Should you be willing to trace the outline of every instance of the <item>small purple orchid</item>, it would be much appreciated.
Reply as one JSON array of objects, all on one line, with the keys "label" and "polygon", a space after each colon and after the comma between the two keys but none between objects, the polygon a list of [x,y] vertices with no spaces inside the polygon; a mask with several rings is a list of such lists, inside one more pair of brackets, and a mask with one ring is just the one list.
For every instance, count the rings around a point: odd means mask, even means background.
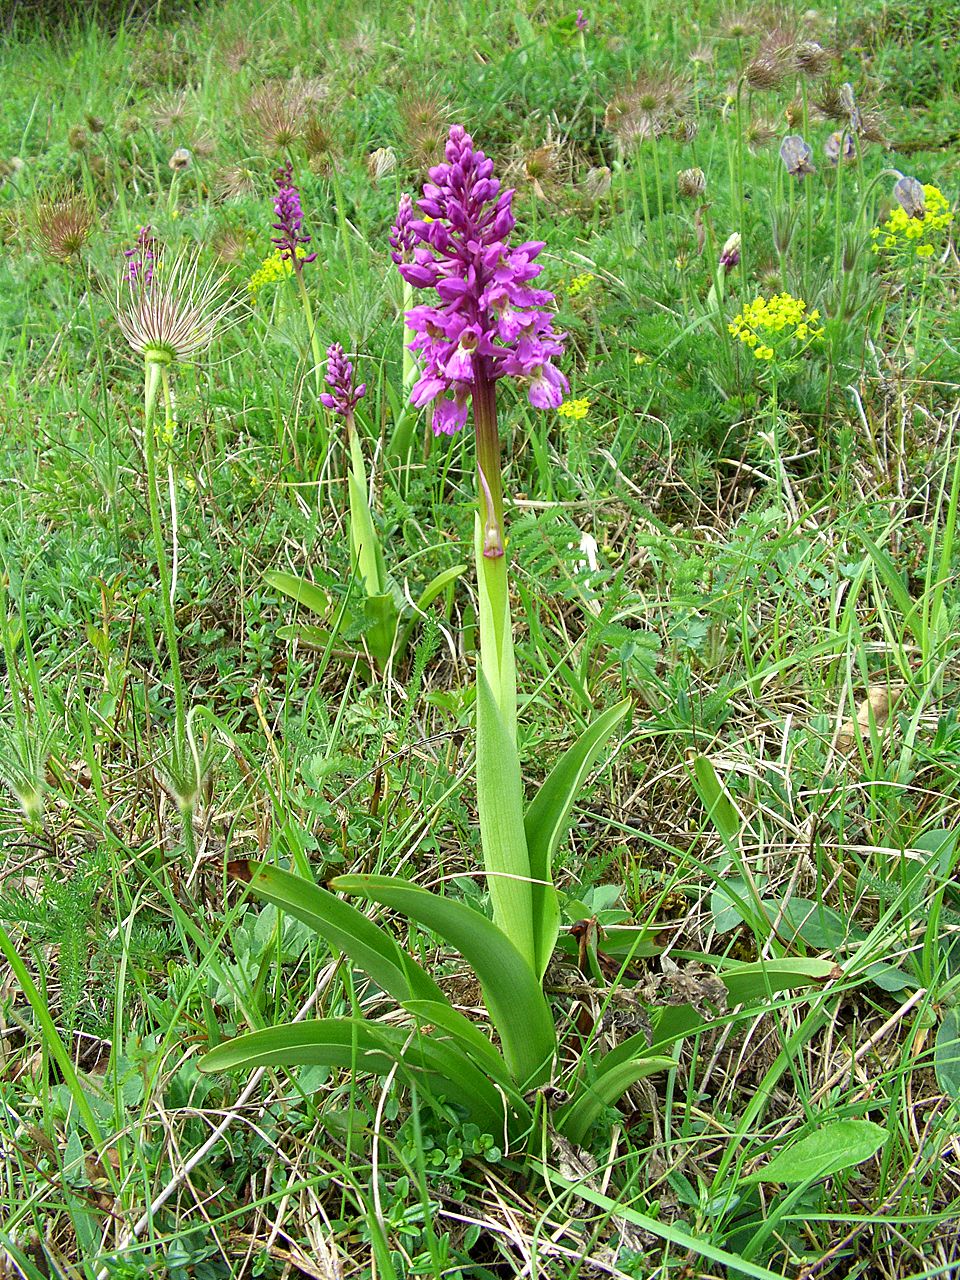
[{"label": "small purple orchid", "polygon": [[278,190],[274,200],[274,208],[277,219],[273,226],[280,234],[271,241],[278,246],[283,259],[290,262],[296,272],[300,272],[302,266],[315,260],[318,254],[302,254],[300,248],[310,243],[310,235],[301,234],[303,215],[299,191],[293,181],[292,163],[288,163],[275,174],[274,180]]},{"label": "small purple orchid", "polygon": [[412,261],[415,238],[410,225],[414,216],[414,208],[412,198],[407,192],[400,196],[396,222],[391,229],[389,240],[391,247],[391,257],[397,265]]},{"label": "small purple orchid", "polygon": [[418,204],[423,217],[402,222],[402,209],[394,229],[400,274],[415,288],[437,291],[439,305],[423,304],[407,312],[407,325],[416,335],[409,348],[422,356],[423,370],[410,395],[418,408],[434,401],[433,429],[436,434],[452,434],[465,426],[470,398],[486,400],[497,380],[511,376],[523,380],[531,404],[539,408],[558,408],[569,385],[552,360],[562,354],[564,335],[553,332],[551,315],[542,309],[554,301],[553,293],[529,286],[543,268],[534,262],[545,244],[530,241],[511,248],[506,242],[516,223],[511,208],[514,190],[503,190],[493,174],[493,161],[474,149],[472,140],[461,125],[452,126],[445,151],[446,162],[431,169]]},{"label": "small purple orchid", "polygon": [[331,389],[331,393],[321,393],[320,399],[324,406],[343,419],[348,426],[352,425],[356,405],[365,394],[366,388],[365,383],[354,388],[354,374],[352,362],[347,360],[341,344],[335,343],[328,348],[325,381]]},{"label": "small purple orchid", "polygon": [[584,16],[584,12],[582,8],[577,10],[575,24],[578,31],[582,33],[586,31],[588,26],[587,20]]},{"label": "small purple orchid", "polygon": [[140,228],[134,248],[124,250],[124,256],[128,259],[127,278],[132,287],[146,289],[150,287],[153,281],[156,252],[156,241],[149,224]]}]

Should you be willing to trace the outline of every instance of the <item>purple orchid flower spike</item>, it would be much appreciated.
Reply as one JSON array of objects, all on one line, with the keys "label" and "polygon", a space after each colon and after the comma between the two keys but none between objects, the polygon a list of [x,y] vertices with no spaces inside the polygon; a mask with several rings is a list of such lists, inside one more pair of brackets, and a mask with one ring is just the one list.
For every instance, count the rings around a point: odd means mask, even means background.
[{"label": "purple orchid flower spike", "polygon": [[134,248],[124,250],[124,256],[128,259],[127,278],[132,287],[147,290],[152,284],[153,280],[157,243],[151,231],[150,224],[140,228]]},{"label": "purple orchid flower spike", "polygon": [[392,228],[389,238],[392,259],[398,265],[412,260],[415,238],[410,225],[414,216],[414,208],[412,199],[409,194],[405,193],[400,196],[396,222]]},{"label": "purple orchid flower spike", "polygon": [[805,176],[816,173],[816,168],[811,164],[812,150],[800,135],[789,135],[784,138],[780,148],[780,154],[788,173],[802,180]]},{"label": "purple orchid flower spike", "polygon": [[544,247],[543,242],[527,242],[511,248],[507,242],[516,222],[511,207],[514,191],[503,189],[493,174],[493,162],[474,147],[470,135],[460,126],[452,126],[446,148],[446,162],[431,169],[418,206],[423,216],[395,227],[396,251],[402,259],[398,265],[402,277],[417,289],[436,291],[438,303],[418,305],[407,313],[407,325],[416,335],[409,347],[422,355],[423,371],[410,396],[417,407],[434,402],[433,427],[436,434],[452,434],[465,426],[469,399],[485,399],[498,379],[513,376],[525,385],[530,403],[541,408],[559,407],[568,382],[552,362],[563,352],[563,336],[553,332],[551,315],[543,309],[554,301],[554,294],[530,286],[542,267],[534,261]]},{"label": "purple orchid flower spike", "polygon": [[320,399],[324,406],[336,415],[342,418],[348,426],[352,425],[356,405],[366,392],[365,383],[355,387],[353,365],[346,357],[341,344],[335,343],[327,349],[327,368],[325,380],[331,391],[320,395]]},{"label": "purple orchid flower spike", "polygon": [[301,233],[303,215],[299,191],[293,181],[292,163],[288,162],[282,169],[278,170],[274,178],[278,190],[274,200],[274,209],[277,220],[272,226],[280,234],[271,240],[278,247],[283,259],[290,262],[296,272],[300,272],[303,265],[313,262],[317,258],[317,253],[303,254],[302,247],[310,243],[311,236]]},{"label": "purple orchid flower spike", "polygon": [[582,33],[587,30],[588,24],[582,8],[577,10],[575,22],[577,30]]}]

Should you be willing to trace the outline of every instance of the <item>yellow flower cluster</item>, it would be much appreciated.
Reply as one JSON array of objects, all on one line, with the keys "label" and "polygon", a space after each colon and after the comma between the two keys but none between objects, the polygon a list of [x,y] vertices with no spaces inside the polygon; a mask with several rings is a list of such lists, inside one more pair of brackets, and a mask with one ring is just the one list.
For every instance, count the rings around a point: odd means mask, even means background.
[{"label": "yellow flower cluster", "polygon": [[[284,258],[279,248],[264,260],[259,268],[252,274],[247,283],[251,304],[255,304],[260,290],[292,274],[293,267],[289,259]],[[297,246],[297,257],[302,258],[306,256],[306,251],[303,247]]]},{"label": "yellow flower cluster", "polygon": [[567,400],[560,404],[557,410],[558,415],[564,418],[572,420],[581,420],[586,417],[590,407],[591,401],[586,398]]},{"label": "yellow flower cluster", "polygon": [[567,292],[569,297],[573,298],[589,290],[592,283],[596,278],[593,273],[586,272],[573,277],[568,286]]},{"label": "yellow flower cluster", "polygon": [[931,184],[923,184],[925,214],[922,219],[910,216],[901,206],[895,207],[882,227],[876,227],[871,231],[873,251],[877,253],[884,251],[890,253],[912,250],[918,258],[929,258],[934,254],[936,242],[940,239],[940,233],[946,229],[953,219],[954,214],[947,199],[937,187]]},{"label": "yellow flower cluster", "polygon": [[815,309],[807,313],[805,301],[785,292],[768,299],[759,296],[752,302],[746,305],[728,326],[728,332],[752,349],[755,359],[773,361],[778,346],[782,354],[789,354],[788,347],[797,343],[808,344],[823,337],[823,328],[817,324],[821,313]]}]

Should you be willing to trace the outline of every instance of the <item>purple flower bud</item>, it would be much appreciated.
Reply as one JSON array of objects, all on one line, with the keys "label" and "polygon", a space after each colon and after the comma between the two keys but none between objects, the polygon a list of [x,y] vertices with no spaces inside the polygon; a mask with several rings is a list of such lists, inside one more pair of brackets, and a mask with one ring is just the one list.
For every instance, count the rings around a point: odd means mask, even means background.
[{"label": "purple flower bud", "polygon": [[576,27],[578,31],[585,32],[588,25],[586,18],[585,20],[583,9],[578,9],[576,17]]},{"label": "purple flower bud", "polygon": [[299,254],[297,249],[310,243],[310,235],[301,234],[303,215],[299,192],[292,179],[292,165],[289,161],[283,168],[277,171],[274,178],[278,191],[274,199],[274,209],[277,220],[272,226],[281,234],[270,239],[279,248],[283,259],[290,262],[295,270],[299,272],[304,264],[315,261],[317,253],[306,255]]},{"label": "purple flower bud", "polygon": [[356,404],[365,395],[366,387],[364,383],[355,388],[353,384],[353,364],[347,360],[341,344],[335,343],[328,348],[325,381],[331,388],[331,393],[321,393],[320,399],[324,406],[348,423],[352,421]]},{"label": "purple flower bud", "polygon": [[412,199],[409,194],[405,193],[400,196],[396,222],[392,228],[389,240],[392,250],[391,257],[396,264],[412,262],[415,239],[411,226],[414,212]]},{"label": "purple flower bud", "polygon": [[850,161],[856,157],[856,142],[854,136],[849,133],[845,134],[839,130],[831,134],[824,145],[824,154],[829,163],[834,167],[838,164],[841,158],[845,161]]},{"label": "purple flower bud", "polygon": [[719,266],[725,270],[730,270],[739,264],[741,255],[741,234],[735,231],[728,238],[722,248],[719,260]]},{"label": "purple flower bud", "polygon": [[921,221],[925,219],[926,211],[925,193],[922,184],[916,179],[912,177],[901,177],[895,185],[893,193],[895,198],[908,217],[914,218]]},{"label": "purple flower bud", "polygon": [[410,395],[415,406],[434,402],[433,430],[438,434],[450,434],[464,427],[472,389],[479,380],[489,384],[505,376],[523,379],[530,403],[537,407],[558,407],[568,382],[551,361],[562,354],[564,335],[553,332],[551,315],[542,309],[555,301],[552,293],[530,286],[542,269],[534,260],[545,246],[537,241],[510,247],[508,239],[516,224],[512,211],[513,190],[503,191],[493,172],[493,162],[475,147],[462,126],[452,126],[445,150],[446,162],[431,169],[418,206],[423,218],[408,217],[402,200],[390,241],[402,277],[415,288],[436,290],[437,303],[418,306],[407,312],[407,326],[416,334],[410,348],[421,355],[422,373]]},{"label": "purple flower bud", "polygon": [[810,162],[812,157],[812,150],[800,135],[789,135],[784,138],[780,148],[780,154],[788,173],[802,180],[805,176],[817,172]]}]

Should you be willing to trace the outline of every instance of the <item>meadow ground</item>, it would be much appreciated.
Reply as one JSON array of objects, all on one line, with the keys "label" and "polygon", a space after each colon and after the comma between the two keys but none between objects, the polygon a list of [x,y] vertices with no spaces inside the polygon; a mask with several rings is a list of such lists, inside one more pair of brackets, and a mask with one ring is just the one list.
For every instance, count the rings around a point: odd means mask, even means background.
[{"label": "meadow ground", "polygon": [[[554,3],[148,6],[61,29],[29,5],[0,15],[0,1275],[135,1280],[148,1277],[789,1277],[807,1280],[960,1276],[960,720],[957,713],[960,316],[956,246],[960,70],[956,0],[693,7]],[[529,302],[499,299],[444,357],[476,372],[502,361],[494,426],[500,432],[505,523],[494,517],[498,468],[481,456],[480,521],[486,555],[474,565],[477,448],[486,449],[479,372],[440,379],[473,417],[456,434],[433,436],[432,407],[408,408],[410,303],[438,302],[391,259],[390,228],[462,124],[513,189],[514,242],[537,241],[554,333],[566,335],[551,383],[542,350],[507,330]],[[487,663],[508,563],[517,684],[517,730],[509,716],[512,669]],[[453,230],[444,202],[392,251],[409,264]],[[341,343],[365,393],[355,404],[328,348]]]}]

